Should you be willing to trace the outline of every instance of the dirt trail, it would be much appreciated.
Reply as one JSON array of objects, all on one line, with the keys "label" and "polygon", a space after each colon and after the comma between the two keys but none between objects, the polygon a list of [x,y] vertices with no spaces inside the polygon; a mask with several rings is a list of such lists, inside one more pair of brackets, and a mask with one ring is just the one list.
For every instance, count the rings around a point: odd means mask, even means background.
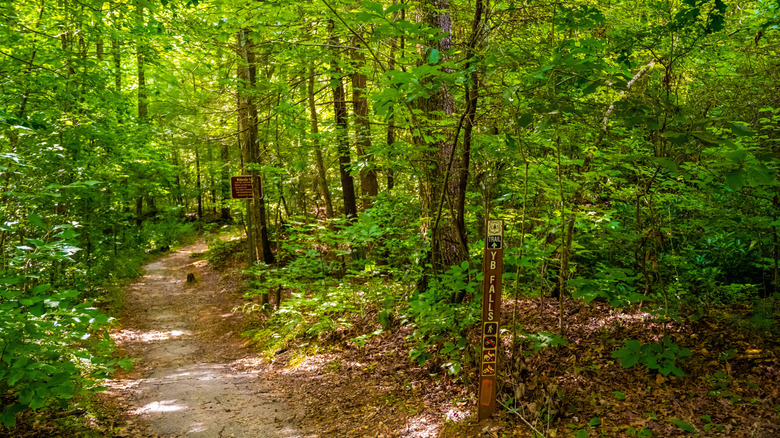
[{"label": "dirt trail", "polygon": [[[133,371],[108,383],[109,393],[130,418],[120,434],[127,436],[204,437],[260,437],[277,438],[310,437],[315,435],[301,430],[298,420],[303,417],[303,413],[285,403],[286,396],[272,383],[264,379],[262,361],[243,345],[239,335],[241,324],[240,315],[231,311],[239,302],[220,283],[219,275],[210,269],[206,262],[190,256],[206,250],[206,245],[200,242],[179,250],[145,266],[145,275],[128,288],[122,328],[111,335],[126,355],[138,358]],[[198,281],[187,284],[187,273],[193,273]]]}]

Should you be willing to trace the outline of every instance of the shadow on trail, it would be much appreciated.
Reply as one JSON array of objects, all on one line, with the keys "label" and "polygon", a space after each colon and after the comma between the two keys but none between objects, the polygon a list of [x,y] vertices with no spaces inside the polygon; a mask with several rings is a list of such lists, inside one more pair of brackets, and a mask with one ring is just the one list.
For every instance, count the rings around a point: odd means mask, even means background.
[{"label": "shadow on trail", "polygon": [[[134,370],[108,382],[108,395],[114,399],[129,418],[128,426],[119,431],[119,436],[264,437],[273,438],[311,437],[316,435],[302,431],[299,422],[304,414],[285,403],[287,396],[271,383],[262,379],[265,366],[260,359],[243,345],[238,334],[241,330],[241,316],[231,310],[240,303],[231,294],[232,287],[221,285],[219,274],[211,270],[206,262],[190,256],[205,251],[206,245],[200,241],[145,266],[146,274],[128,288],[121,328],[111,335],[126,355],[140,359],[135,365]],[[189,273],[195,274],[196,283],[185,282]]]}]

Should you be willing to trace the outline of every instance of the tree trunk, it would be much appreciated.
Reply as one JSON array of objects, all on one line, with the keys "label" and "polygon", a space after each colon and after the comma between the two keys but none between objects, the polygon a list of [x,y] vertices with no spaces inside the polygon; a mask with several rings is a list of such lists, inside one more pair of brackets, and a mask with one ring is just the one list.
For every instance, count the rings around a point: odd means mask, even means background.
[{"label": "tree trunk", "polygon": [[[258,170],[254,167],[250,172],[253,184],[253,214],[257,228],[255,235],[256,247],[261,249],[261,257],[266,264],[273,264],[274,256],[271,250],[267,227],[265,204]],[[260,165],[260,159],[258,139],[258,113],[254,98],[247,94],[244,98],[244,111],[246,111],[246,121],[244,146],[246,151],[246,163]],[[244,71],[245,83],[253,90],[256,84],[256,66],[254,50],[247,30],[241,30],[239,34],[239,49]]]},{"label": "tree trunk", "polygon": [[231,218],[228,200],[231,198],[230,185],[229,151],[227,142],[223,142],[222,145],[220,154],[221,164],[221,204],[222,202],[221,211],[221,219],[227,221]]},{"label": "tree trunk", "polygon": [[[136,54],[137,56],[137,72],[138,88],[137,92],[138,104],[138,119],[141,121],[145,121],[148,115],[148,98],[145,77],[145,45],[143,41],[143,37],[139,35],[137,42]],[[140,1],[137,1],[136,5],[137,9],[137,18],[139,25],[143,25],[143,8]]]},{"label": "tree trunk", "polygon": [[319,180],[325,202],[327,218],[334,218],[332,200],[327,180],[321,144],[319,143],[318,117],[315,104],[314,84],[315,74],[314,67],[309,67],[308,90],[308,99],[311,121],[311,129]]},{"label": "tree trunk", "polygon": [[198,220],[202,219],[203,213],[203,200],[201,182],[201,175],[200,160],[199,147],[195,147],[196,167],[196,177],[197,199],[197,210]]},{"label": "tree trunk", "polygon": [[207,147],[207,162],[209,177],[209,188],[211,196],[211,212],[216,214],[217,208],[217,194],[218,188],[216,182],[216,178],[214,170],[213,161],[213,151],[212,146],[210,143]]},{"label": "tree trunk", "polygon": [[[468,259],[468,252],[462,217],[457,217],[456,211],[462,210],[459,204],[466,194],[461,192],[465,186],[460,180],[464,173],[460,170],[462,165],[456,157],[456,145],[448,127],[436,125],[446,125],[446,119],[454,113],[454,99],[443,83],[430,97],[418,100],[418,106],[433,124],[422,129],[428,130],[428,136],[443,138],[433,144],[422,141],[424,146],[435,149],[435,156],[431,165],[426,173],[422,196],[424,211],[434,220],[430,230],[431,248],[431,263],[435,272],[443,272],[453,265],[459,264]],[[422,20],[430,26],[440,29],[444,37],[430,41],[423,62],[427,62],[433,50],[444,53],[451,48],[451,21],[448,0],[434,0],[422,4],[421,11]],[[445,218],[444,211],[450,212]],[[443,120],[439,114],[445,115]]]},{"label": "tree trunk", "polygon": [[[337,145],[339,157],[339,166],[344,204],[344,212],[346,217],[349,221],[354,220],[357,216],[357,211],[354,185],[354,181],[349,172],[350,162],[350,157],[349,144],[347,136],[348,130],[347,109],[345,99],[345,92],[341,76],[341,70],[338,64],[338,54],[334,52],[331,68],[331,82],[336,84],[333,90],[334,106],[334,114],[336,127]],[[335,31],[335,25],[331,19],[330,26],[329,44],[333,47],[339,46],[339,39]]]},{"label": "tree trunk", "polygon": [[[249,134],[250,129],[249,124],[247,97],[245,91],[248,78],[242,47],[244,43],[244,35],[242,30],[237,33],[237,41],[239,49],[238,54],[241,60],[237,67],[237,76],[240,84],[237,93],[237,136],[241,159],[241,169],[242,175],[251,175],[246,166],[251,160],[249,145],[252,141]],[[246,203],[246,231],[248,247],[248,261],[250,266],[258,261],[256,250],[254,235],[255,224],[251,203],[248,199]]]},{"label": "tree trunk", "polygon": [[114,38],[112,41],[112,54],[114,66],[115,92],[121,92],[122,81],[121,66],[121,50],[120,43],[118,39]]},{"label": "tree trunk", "polygon": [[[372,201],[378,194],[378,184],[373,155],[369,153],[372,143],[367,99],[364,93],[366,86],[366,75],[362,72],[365,62],[365,56],[357,49],[351,50],[355,71],[351,76],[353,97],[353,111],[355,118],[356,149],[359,160],[363,161],[360,172],[362,207],[364,209],[370,208]],[[353,38],[353,46],[359,48],[361,44],[359,38]]]}]

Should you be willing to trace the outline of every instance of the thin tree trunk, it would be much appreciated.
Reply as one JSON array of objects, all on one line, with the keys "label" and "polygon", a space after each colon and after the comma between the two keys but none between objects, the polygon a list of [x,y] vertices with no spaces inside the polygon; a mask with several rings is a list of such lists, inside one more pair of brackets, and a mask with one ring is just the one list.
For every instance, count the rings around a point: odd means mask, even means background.
[{"label": "thin tree trunk", "polygon": [[[354,181],[349,172],[350,162],[350,157],[349,144],[347,136],[348,131],[347,110],[345,99],[345,92],[341,76],[341,71],[337,61],[338,57],[338,53],[334,53],[331,67],[332,71],[331,82],[336,84],[333,90],[334,104],[334,114],[336,127],[337,145],[339,157],[339,166],[344,205],[344,212],[347,219],[351,221],[357,217],[357,211],[354,185]],[[329,44],[333,47],[339,46],[339,39],[335,31],[335,23],[331,20],[329,28],[330,33],[329,40]]]},{"label": "thin tree trunk", "polygon": [[122,84],[121,54],[121,50],[120,43],[118,39],[114,38],[112,41],[112,54],[114,66],[115,92],[121,92]]},{"label": "thin tree trunk", "polygon": [[216,214],[217,208],[217,194],[218,188],[216,182],[216,180],[213,163],[213,153],[212,146],[210,143],[207,147],[207,163],[209,175],[209,188],[211,195],[211,212]]},{"label": "thin tree trunk", "polygon": [[138,196],[136,199],[135,211],[136,223],[137,228],[138,226],[139,231],[142,226],[143,218],[143,196]]},{"label": "thin tree trunk", "polygon": [[228,202],[231,196],[230,187],[229,149],[227,143],[223,141],[220,155],[221,163],[221,170],[220,174],[221,178],[221,219],[226,221],[231,219],[230,208]]},{"label": "thin tree trunk", "polygon": [[[137,91],[138,105],[138,116],[139,120],[144,121],[147,119],[148,113],[148,97],[145,78],[145,47],[142,36],[138,36],[136,52],[137,58],[137,73],[138,87]],[[137,18],[139,25],[143,25],[143,8],[140,1],[137,1]]]},{"label": "thin tree trunk", "polygon": [[199,147],[195,147],[196,169],[196,177],[197,199],[197,210],[198,220],[202,219],[203,213],[203,200],[201,182],[201,175],[200,160]]},{"label": "thin tree trunk", "polygon": [[[351,49],[352,59],[355,63],[355,72],[351,75],[353,98],[353,111],[355,118],[356,152],[359,160],[363,161],[360,172],[362,208],[366,209],[370,208],[372,201],[378,194],[378,184],[373,155],[369,153],[372,143],[367,99],[364,93],[366,87],[367,77],[361,71],[365,63],[365,56],[357,49]],[[361,43],[356,37],[353,41],[353,46],[359,48]]]},{"label": "thin tree trunk", "polygon": [[315,103],[314,84],[315,74],[314,67],[309,67],[308,90],[308,99],[311,121],[311,129],[319,180],[325,202],[327,218],[333,218],[334,214],[331,196],[327,180],[321,144],[319,140],[318,119]]}]

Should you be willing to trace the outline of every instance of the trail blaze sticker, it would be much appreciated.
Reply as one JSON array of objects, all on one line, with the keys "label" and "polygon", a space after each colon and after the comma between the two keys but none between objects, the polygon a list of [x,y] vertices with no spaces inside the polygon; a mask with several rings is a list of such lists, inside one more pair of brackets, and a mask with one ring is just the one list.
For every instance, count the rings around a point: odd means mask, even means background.
[{"label": "trail blaze sticker", "polygon": [[499,343],[500,324],[501,280],[503,272],[503,220],[488,220],[486,226],[486,233],[483,266],[484,275],[483,284],[482,321],[482,348],[480,368],[480,381],[478,415],[479,420],[487,418],[495,412],[496,398],[496,378],[498,366],[497,351]]}]

